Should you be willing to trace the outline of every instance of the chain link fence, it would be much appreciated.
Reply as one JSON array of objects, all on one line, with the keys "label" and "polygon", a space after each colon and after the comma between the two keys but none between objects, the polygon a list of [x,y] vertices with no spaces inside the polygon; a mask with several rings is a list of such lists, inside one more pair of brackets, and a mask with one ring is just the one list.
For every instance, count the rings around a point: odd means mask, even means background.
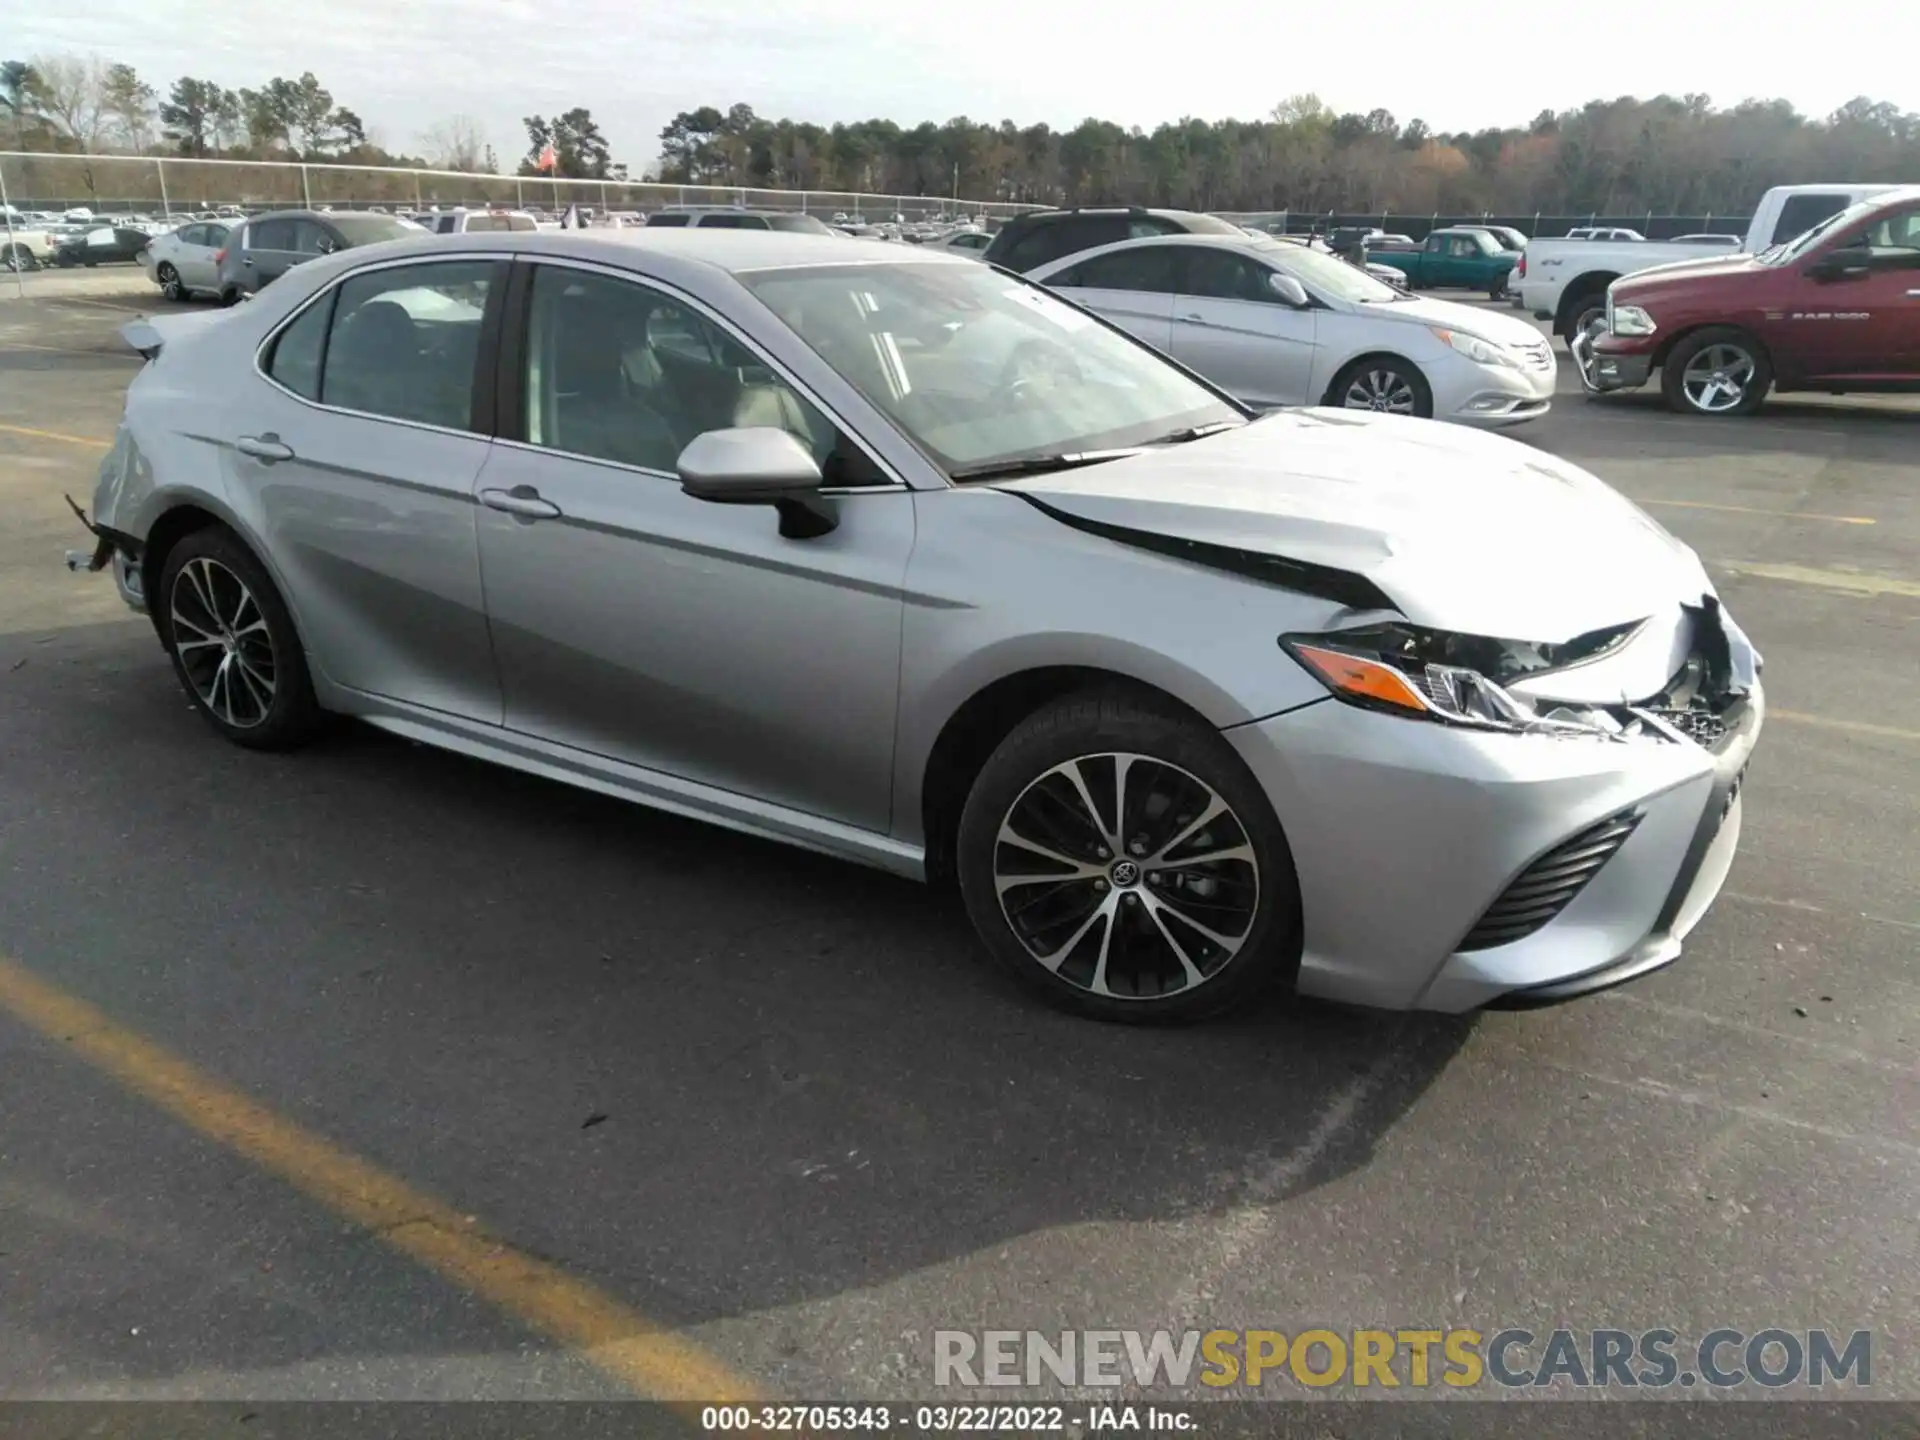
[{"label": "chain link fence", "polygon": [[508,206],[559,214],[572,204],[603,214],[648,212],[673,205],[707,205],[786,210],[875,222],[924,222],[943,216],[1002,217],[1035,207],[948,197],[676,185],[612,180],[575,180],[345,165],[0,152],[0,189],[15,212],[65,212],[83,207],[102,219],[138,215],[164,221],[201,211],[235,208],[248,212],[284,208],[379,208],[389,211]]}]

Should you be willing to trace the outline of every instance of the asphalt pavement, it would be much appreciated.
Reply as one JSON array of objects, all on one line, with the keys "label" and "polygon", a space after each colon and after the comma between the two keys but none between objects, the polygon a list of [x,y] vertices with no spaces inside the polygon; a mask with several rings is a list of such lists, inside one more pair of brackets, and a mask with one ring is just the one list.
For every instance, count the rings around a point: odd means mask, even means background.
[{"label": "asphalt pavement", "polygon": [[1158,1033],[1103,1027],[1038,1009],[987,967],[954,904],[911,884],[350,728],[293,757],[223,746],[189,709],[146,622],[123,611],[105,578],[65,574],[60,554],[86,541],[60,495],[85,501],[136,360],[112,336],[129,313],[160,304],[117,280],[0,300],[0,966],[0,1236],[0,1397],[227,1398],[606,1398],[704,1362],[760,1393],[808,1399],[929,1398],[935,1329],[1580,1327],[1874,1330],[1873,1394],[1919,1400],[1920,870],[1913,819],[1919,775],[1920,405],[1788,397],[1749,421],[1691,421],[1642,398],[1590,403],[1565,375],[1555,412],[1514,437],[1592,468],[1698,549],[1764,657],[1774,713],[1747,781],[1746,833],[1727,890],[1676,966],[1622,990],[1556,1009],[1447,1019],[1275,1003],[1207,1027]]}]

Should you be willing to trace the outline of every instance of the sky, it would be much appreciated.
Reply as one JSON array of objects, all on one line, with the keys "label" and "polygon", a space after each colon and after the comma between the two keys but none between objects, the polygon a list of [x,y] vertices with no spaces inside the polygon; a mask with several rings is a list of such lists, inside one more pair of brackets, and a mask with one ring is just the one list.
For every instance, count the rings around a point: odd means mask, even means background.
[{"label": "sky", "polygon": [[1134,0],[1133,5],[1066,0],[809,0],[618,3],[614,0],[326,0],[287,7],[282,24],[260,0],[95,0],[79,6],[5,0],[13,12],[0,35],[0,60],[64,50],[130,63],[162,90],[182,73],[237,88],[310,69],[392,151],[420,150],[422,133],[451,114],[473,116],[510,170],[528,144],[519,117],[586,106],[635,176],[658,154],[658,132],[680,110],[745,101],[765,115],[828,123],[879,116],[907,125],[962,116],[1069,127],[1089,115],[1146,128],[1185,116],[1258,118],[1287,96],[1311,90],[1338,111],[1383,108],[1443,132],[1525,123],[1543,109],[1568,109],[1602,95],[1704,92],[1722,106],[1750,96],[1784,97],[1817,116],[1860,94],[1920,111],[1920,19],[1911,0],[1860,0],[1846,8],[1848,41],[1826,45],[1785,38],[1790,14],[1661,0],[1373,1],[1352,5],[1245,0]]}]

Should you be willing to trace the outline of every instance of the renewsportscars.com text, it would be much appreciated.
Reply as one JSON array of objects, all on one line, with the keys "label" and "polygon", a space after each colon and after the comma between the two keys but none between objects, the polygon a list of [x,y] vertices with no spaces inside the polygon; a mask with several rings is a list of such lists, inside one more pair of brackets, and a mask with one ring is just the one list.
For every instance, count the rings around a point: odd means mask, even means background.
[{"label": "renewsportscars.com text", "polygon": [[1411,1388],[1690,1388],[1871,1386],[1873,1333],[1861,1331],[1716,1328],[1690,1341],[1672,1329],[1531,1331],[1514,1327],[1491,1332],[1456,1329],[1265,1330],[1154,1331],[1096,1330],[1049,1332],[1000,1330],[933,1332],[933,1376],[936,1386],[997,1387],[1064,1385],[1077,1388],[1130,1385],[1139,1389],[1302,1387]]}]

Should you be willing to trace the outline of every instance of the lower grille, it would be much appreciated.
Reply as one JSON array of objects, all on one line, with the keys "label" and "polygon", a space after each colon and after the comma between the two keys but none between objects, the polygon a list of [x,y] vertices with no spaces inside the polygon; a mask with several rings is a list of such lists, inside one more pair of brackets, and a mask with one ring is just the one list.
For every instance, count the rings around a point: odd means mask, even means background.
[{"label": "lower grille", "polygon": [[1582,890],[1632,834],[1642,815],[1636,810],[1612,816],[1592,826],[1533,860],[1493,903],[1457,948],[1462,951],[1484,950],[1527,938],[1553,920]]}]

